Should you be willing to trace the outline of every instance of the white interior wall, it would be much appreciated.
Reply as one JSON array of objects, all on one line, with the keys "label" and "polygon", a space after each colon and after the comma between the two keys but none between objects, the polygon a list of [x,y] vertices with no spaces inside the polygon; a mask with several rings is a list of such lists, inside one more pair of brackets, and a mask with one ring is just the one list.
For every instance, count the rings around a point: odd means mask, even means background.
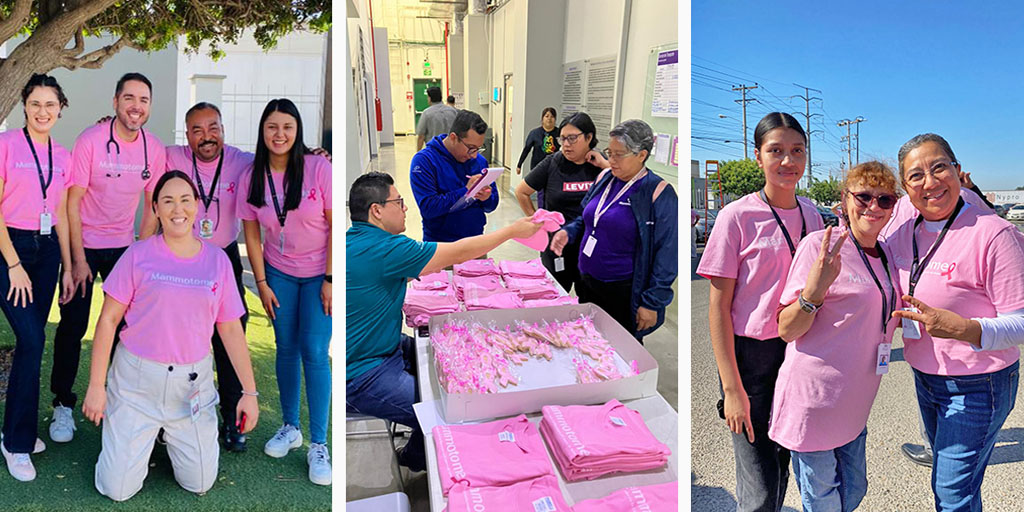
[{"label": "white interior wall", "polygon": [[[567,0],[564,57],[564,62],[568,62],[610,55],[618,53],[622,32],[622,23],[625,0]],[[642,0],[633,4],[644,2],[659,3],[665,0]]]},{"label": "white interior wall", "polygon": [[355,136],[354,144],[357,148],[358,162],[356,166],[349,169],[358,169],[357,175],[362,174],[369,165],[371,153],[370,125],[366,107],[366,95],[360,61],[364,56],[359,53],[360,43],[359,39],[360,29],[365,33],[369,26],[368,18],[348,18],[348,49],[347,56],[349,60],[346,70],[347,75],[343,82],[345,87],[352,90],[353,94],[352,102],[349,106],[348,116],[349,120],[347,137]]},{"label": "white interior wall", "polygon": [[624,72],[624,77],[644,77],[644,80],[628,79],[624,80],[621,98],[621,120],[641,118],[642,114],[647,69],[651,47],[672,43],[678,43],[678,3],[673,0],[634,0],[632,4],[628,31]]},{"label": "white interior wall", "polygon": [[388,43],[388,29],[383,27],[374,27],[374,38],[376,58],[375,72],[377,93],[381,103],[381,129],[379,135],[381,145],[394,144],[394,122],[391,114],[393,97],[390,76],[390,53]]}]

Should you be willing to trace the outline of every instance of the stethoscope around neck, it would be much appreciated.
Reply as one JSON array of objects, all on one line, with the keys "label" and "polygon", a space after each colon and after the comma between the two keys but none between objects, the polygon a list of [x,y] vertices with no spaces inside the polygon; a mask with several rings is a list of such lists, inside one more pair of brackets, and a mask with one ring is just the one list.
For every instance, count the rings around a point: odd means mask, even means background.
[{"label": "stethoscope around neck", "polygon": [[[140,131],[142,138],[144,154],[144,168],[141,174],[142,180],[148,180],[151,176],[148,165],[148,146],[144,129],[140,127]],[[108,156],[110,153],[110,144],[113,143],[118,157],[120,154],[120,146],[114,136],[114,124],[116,118],[110,121],[109,126],[109,135],[108,140],[106,143],[106,152]]]}]

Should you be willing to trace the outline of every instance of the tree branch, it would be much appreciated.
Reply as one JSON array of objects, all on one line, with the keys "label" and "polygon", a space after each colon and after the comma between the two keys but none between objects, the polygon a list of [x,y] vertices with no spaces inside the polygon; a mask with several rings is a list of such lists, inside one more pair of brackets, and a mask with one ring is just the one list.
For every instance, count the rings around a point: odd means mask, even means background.
[{"label": "tree branch", "polygon": [[27,22],[31,11],[32,0],[16,0],[12,9],[10,16],[0,22],[0,41],[7,41],[17,34]]},{"label": "tree branch", "polygon": [[62,60],[61,66],[70,70],[74,70],[79,68],[92,69],[98,69],[102,67],[103,63],[114,55],[125,46],[136,46],[129,40],[123,36],[112,44],[96,50],[77,58],[65,56]]},{"label": "tree branch", "polygon": [[83,30],[81,26],[75,30],[74,35],[75,47],[68,49],[64,49],[62,53],[63,56],[73,58],[81,53],[85,50],[85,40],[83,34],[82,35]]}]

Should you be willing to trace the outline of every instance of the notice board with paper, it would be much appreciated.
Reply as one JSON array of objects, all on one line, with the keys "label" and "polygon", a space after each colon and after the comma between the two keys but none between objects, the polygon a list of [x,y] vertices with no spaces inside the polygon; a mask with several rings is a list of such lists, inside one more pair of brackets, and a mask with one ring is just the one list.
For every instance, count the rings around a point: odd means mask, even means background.
[{"label": "notice board with paper", "polygon": [[655,135],[655,147],[646,165],[653,171],[667,180],[678,190],[679,181],[678,160],[679,143],[678,134],[678,98],[679,54],[677,43],[651,47],[647,68],[642,120],[650,125]]}]

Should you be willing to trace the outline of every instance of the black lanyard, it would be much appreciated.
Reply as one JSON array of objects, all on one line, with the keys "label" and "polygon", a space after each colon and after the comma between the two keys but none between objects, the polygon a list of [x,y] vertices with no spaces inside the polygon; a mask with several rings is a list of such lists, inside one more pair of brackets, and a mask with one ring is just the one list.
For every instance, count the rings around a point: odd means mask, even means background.
[{"label": "black lanyard", "polygon": [[267,180],[270,190],[275,210],[280,226],[283,228],[285,224],[287,213],[287,211],[282,212],[278,199],[272,177],[272,173],[268,165],[266,171]]},{"label": "black lanyard", "polygon": [[[144,129],[140,128],[140,132],[142,137],[142,143],[144,151],[144,168],[141,174],[141,178],[144,180],[148,180],[151,176],[148,164],[148,146]],[[109,156],[110,151],[109,149],[112,142],[115,146],[116,151],[119,156],[120,154],[120,146],[114,136],[114,119],[111,119],[109,126],[109,137],[106,146],[106,151]]]},{"label": "black lanyard", "polygon": [[890,272],[887,258],[880,244],[876,241],[875,247],[884,269],[890,289],[888,297],[881,283],[873,269],[864,250],[854,237],[853,241],[863,262],[867,268],[882,296],[882,333],[886,335],[887,329],[888,321],[892,313],[895,309],[896,301],[896,296],[895,287]]},{"label": "black lanyard", "polygon": [[197,159],[195,153],[192,154],[192,159],[194,175],[200,198],[206,211],[208,212],[210,205],[214,199],[216,193],[216,189],[221,173],[224,156],[224,152],[222,150],[213,179],[210,185],[210,193],[208,197],[205,194],[201,178],[197,164]]},{"label": "black lanyard", "polygon": [[44,180],[42,168],[32,141],[29,134],[27,127],[23,127],[23,133],[30,148],[37,168],[39,181],[41,186],[42,194],[44,201],[44,210],[47,197],[47,191],[49,186],[52,182],[53,174],[52,147],[52,137],[48,137],[47,143],[48,147],[48,178]]},{"label": "black lanyard", "polygon": [[[770,204],[763,189],[758,192],[760,198],[767,204],[780,228],[784,236],[791,253],[791,256],[795,255],[796,248],[792,240],[781,219],[775,210]],[[806,228],[806,223],[801,206],[798,199],[797,202],[797,208],[800,214],[801,220],[801,239],[805,237],[807,233]]]},{"label": "black lanyard", "polygon": [[916,230],[919,224],[923,222],[923,215],[919,215],[914,223],[912,234],[913,259],[909,279],[908,295],[913,296],[917,284],[922,276],[930,261],[941,244],[965,203],[963,198],[958,198],[957,205],[937,238],[925,256],[923,261],[919,261],[919,255],[916,240]]}]

